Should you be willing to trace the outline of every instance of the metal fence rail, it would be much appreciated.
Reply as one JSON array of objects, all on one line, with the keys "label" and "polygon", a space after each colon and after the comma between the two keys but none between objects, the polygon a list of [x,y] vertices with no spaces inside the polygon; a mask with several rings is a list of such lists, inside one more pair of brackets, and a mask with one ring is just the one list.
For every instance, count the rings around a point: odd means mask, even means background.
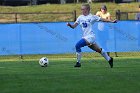
[{"label": "metal fence rail", "polygon": [[[76,19],[76,10],[75,10],[71,12],[43,12],[39,13],[41,12],[36,13],[34,12],[24,13],[20,12],[8,13],[0,13],[1,17],[0,19],[0,23],[10,23],[25,22],[44,22],[42,21],[47,22],[62,21],[63,21],[63,19],[67,21],[75,21]],[[66,16],[61,16],[64,15]],[[66,18],[61,18],[64,17]]]},{"label": "metal fence rail", "polygon": [[135,17],[138,12],[139,14],[139,11],[130,11],[126,12],[118,10],[116,12],[116,18],[119,20],[135,20]]}]

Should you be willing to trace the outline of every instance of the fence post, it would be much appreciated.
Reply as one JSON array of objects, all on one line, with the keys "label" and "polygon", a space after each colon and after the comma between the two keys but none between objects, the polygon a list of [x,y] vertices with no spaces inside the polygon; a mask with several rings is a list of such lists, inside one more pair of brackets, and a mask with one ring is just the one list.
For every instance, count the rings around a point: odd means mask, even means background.
[{"label": "fence post", "polygon": [[76,21],[76,10],[74,10],[73,13],[73,17],[74,17],[73,21]]},{"label": "fence post", "polygon": [[15,13],[15,21],[17,24],[17,13]]},{"label": "fence post", "polygon": [[116,19],[120,20],[120,10],[117,10],[116,13]]}]

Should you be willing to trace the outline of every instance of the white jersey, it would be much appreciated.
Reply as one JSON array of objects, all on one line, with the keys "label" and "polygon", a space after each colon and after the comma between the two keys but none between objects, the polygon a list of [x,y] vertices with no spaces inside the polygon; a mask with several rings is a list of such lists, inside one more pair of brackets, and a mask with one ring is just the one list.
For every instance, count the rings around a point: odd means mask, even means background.
[{"label": "white jersey", "polygon": [[93,29],[92,31],[92,26],[96,21],[100,21],[102,19],[100,17],[95,15],[90,14],[86,16],[82,15],[80,15],[77,19],[75,23],[77,23],[81,26],[83,33],[83,38],[87,40],[88,42],[92,44],[95,43],[95,35]]},{"label": "white jersey", "polygon": [[97,21],[100,21],[101,19],[101,18],[95,15],[92,15],[90,12],[90,14],[86,16],[82,15],[79,16],[75,22],[77,23],[81,26],[83,33],[83,37],[87,37],[88,35],[92,36],[90,35],[94,35],[94,33],[92,29],[92,25]]}]

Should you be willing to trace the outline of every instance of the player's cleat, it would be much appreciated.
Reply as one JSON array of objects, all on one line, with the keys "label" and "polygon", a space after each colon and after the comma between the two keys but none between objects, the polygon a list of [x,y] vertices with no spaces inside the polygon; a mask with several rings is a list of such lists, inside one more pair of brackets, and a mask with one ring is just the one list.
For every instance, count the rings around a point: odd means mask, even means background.
[{"label": "player's cleat", "polygon": [[81,63],[77,62],[75,66],[73,67],[81,67]]},{"label": "player's cleat", "polygon": [[109,61],[110,67],[113,68],[113,58],[111,56],[111,59]]}]

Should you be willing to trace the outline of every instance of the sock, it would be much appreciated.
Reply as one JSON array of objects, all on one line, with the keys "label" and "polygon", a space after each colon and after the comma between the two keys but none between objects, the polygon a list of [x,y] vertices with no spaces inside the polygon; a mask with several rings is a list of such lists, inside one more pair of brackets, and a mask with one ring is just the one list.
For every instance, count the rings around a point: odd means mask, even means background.
[{"label": "sock", "polygon": [[103,50],[105,49],[102,49],[101,54],[108,62],[111,58],[110,59],[110,55],[109,57],[108,54]]},{"label": "sock", "polygon": [[81,52],[76,52],[77,62],[79,62],[80,63],[82,55]]}]

